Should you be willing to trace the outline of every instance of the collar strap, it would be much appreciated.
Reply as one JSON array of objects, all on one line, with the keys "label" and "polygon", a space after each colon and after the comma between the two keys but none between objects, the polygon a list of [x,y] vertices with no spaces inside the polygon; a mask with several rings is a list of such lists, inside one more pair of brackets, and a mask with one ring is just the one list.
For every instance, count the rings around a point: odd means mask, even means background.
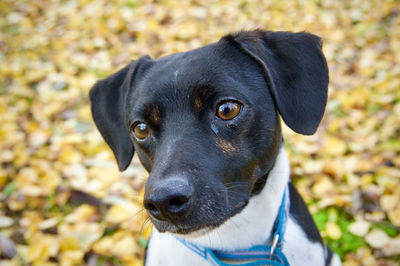
[{"label": "collar strap", "polygon": [[225,251],[213,250],[196,245],[189,241],[177,237],[177,240],[192,251],[200,256],[207,261],[210,265],[217,266],[229,266],[233,265],[252,266],[270,265],[273,266],[290,266],[285,256],[281,251],[283,243],[284,234],[288,213],[288,207],[289,203],[287,199],[288,190],[288,186],[286,186],[283,196],[279,211],[274,223],[272,241],[271,245],[257,245],[247,249],[243,249],[232,251]]}]

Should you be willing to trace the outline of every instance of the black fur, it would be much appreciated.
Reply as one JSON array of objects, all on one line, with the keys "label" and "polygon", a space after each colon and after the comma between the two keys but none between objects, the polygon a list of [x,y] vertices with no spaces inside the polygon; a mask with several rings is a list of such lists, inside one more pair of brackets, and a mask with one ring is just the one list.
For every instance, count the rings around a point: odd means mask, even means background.
[{"label": "black fur", "polygon": [[294,218],[305,233],[308,239],[313,242],[317,242],[323,244],[323,241],[315,224],[311,215],[310,214],[304,201],[291,182],[289,185],[290,203],[290,215]]},{"label": "black fur", "polygon": [[327,252],[325,260],[325,265],[330,265],[331,262],[333,257],[333,253],[331,249],[330,248],[326,246],[326,252]]}]

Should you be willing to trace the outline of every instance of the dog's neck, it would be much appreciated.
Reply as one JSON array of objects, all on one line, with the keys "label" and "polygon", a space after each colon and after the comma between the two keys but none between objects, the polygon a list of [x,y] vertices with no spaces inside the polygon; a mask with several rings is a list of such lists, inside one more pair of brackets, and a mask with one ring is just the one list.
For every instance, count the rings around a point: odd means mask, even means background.
[{"label": "dog's neck", "polygon": [[289,162],[285,151],[283,145],[278,155],[274,166],[268,176],[265,186],[259,194],[251,197],[246,207],[239,213],[229,219],[222,225],[210,231],[199,231],[186,235],[178,235],[183,238],[195,244],[213,249],[217,249],[232,250],[251,247],[251,246],[265,244],[270,238],[271,233],[281,202],[284,191],[288,183],[290,174]]}]

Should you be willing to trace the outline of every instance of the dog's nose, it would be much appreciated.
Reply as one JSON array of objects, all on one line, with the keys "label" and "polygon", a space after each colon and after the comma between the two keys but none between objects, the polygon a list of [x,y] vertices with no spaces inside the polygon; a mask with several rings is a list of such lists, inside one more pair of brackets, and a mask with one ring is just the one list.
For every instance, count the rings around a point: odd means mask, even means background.
[{"label": "dog's nose", "polygon": [[193,189],[185,178],[173,178],[168,178],[164,180],[157,182],[152,187],[147,190],[144,196],[144,206],[152,216],[160,220],[167,220],[174,221],[184,215],[190,207],[191,203],[191,199],[193,194]]}]

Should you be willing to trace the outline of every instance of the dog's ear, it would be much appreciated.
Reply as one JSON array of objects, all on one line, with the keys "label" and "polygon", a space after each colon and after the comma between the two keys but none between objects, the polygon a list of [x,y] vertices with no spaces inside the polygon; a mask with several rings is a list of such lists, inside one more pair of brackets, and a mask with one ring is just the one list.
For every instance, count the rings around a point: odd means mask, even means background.
[{"label": "dog's ear", "polygon": [[[131,89],[133,79],[139,64],[142,59],[132,61],[130,64],[105,79],[98,81],[91,89],[89,95],[91,106],[92,116],[97,127],[104,139],[111,148],[116,159],[120,170],[121,171],[125,170],[129,165],[132,159],[134,153],[134,149],[132,141],[130,137],[129,130],[126,124],[125,109],[125,104],[127,92]],[[149,59],[151,57],[144,57]]]},{"label": "dog's ear", "polygon": [[266,81],[271,91],[280,114],[287,125],[296,132],[301,134],[310,135],[315,132],[322,118],[326,104],[327,98],[327,90],[329,79],[327,63],[322,52],[322,42],[320,38],[314,35],[303,32],[298,33],[284,32],[276,32],[256,30],[248,32],[241,32],[233,35],[229,35],[225,37],[227,39],[258,63],[262,69]]}]

